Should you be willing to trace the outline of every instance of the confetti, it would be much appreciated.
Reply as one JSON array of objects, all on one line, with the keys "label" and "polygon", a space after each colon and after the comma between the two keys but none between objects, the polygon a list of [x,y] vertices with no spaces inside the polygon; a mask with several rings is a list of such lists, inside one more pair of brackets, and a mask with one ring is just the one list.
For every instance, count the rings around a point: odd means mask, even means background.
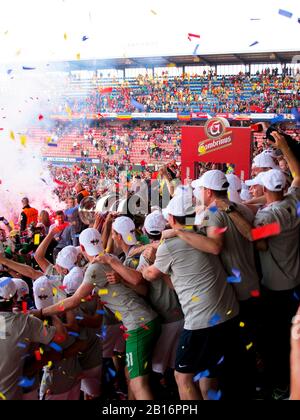
[{"label": "confetti", "polygon": [[52,360],[51,362],[50,360],[47,365],[47,368],[51,368],[53,364]]},{"label": "confetti", "polygon": [[10,70],[7,70],[7,74],[10,75],[11,74],[13,70],[12,69],[8,69]]},{"label": "confetti", "polygon": [[228,283],[231,284],[236,284],[241,283],[241,278],[235,277],[228,277],[227,280]]},{"label": "confetti", "polygon": [[144,369],[147,369],[148,365],[148,362],[145,362],[144,367]]},{"label": "confetti", "polygon": [[133,241],[133,237],[130,235],[128,235],[127,239],[130,243],[131,242]]},{"label": "confetti", "polygon": [[44,351],[42,347],[41,346],[39,350],[41,355],[45,354],[44,353]]},{"label": "confetti", "polygon": [[154,10],[150,10],[151,13],[156,16],[157,14]]},{"label": "confetti", "polygon": [[222,392],[220,391],[209,390],[208,392],[208,396],[209,400],[217,401],[221,399],[222,395]]},{"label": "confetti", "polygon": [[296,299],[294,300],[300,301],[300,298],[297,292],[295,290],[293,297]]},{"label": "confetti", "polygon": [[253,343],[250,343],[250,344],[246,346],[247,351],[248,351],[253,347]]},{"label": "confetti", "polygon": [[83,42],[89,39],[87,36],[83,36],[82,40]]},{"label": "confetti", "polygon": [[96,314],[101,315],[105,315],[105,311],[103,310],[98,310],[97,309]]},{"label": "confetti", "polygon": [[212,206],[214,207],[209,208],[209,211],[213,213],[219,212],[218,211],[218,207],[216,206]]},{"label": "confetti", "polygon": [[223,356],[217,364],[218,365],[222,364],[224,361],[225,357]]},{"label": "confetti", "polygon": [[34,237],[34,245],[39,245],[40,243],[40,234],[35,234]]},{"label": "confetti", "polygon": [[232,314],[232,310],[229,310],[226,315],[229,316]]},{"label": "confetti", "polygon": [[38,117],[39,121],[43,120],[44,118],[44,116],[40,114]]},{"label": "confetti", "polygon": [[123,332],[127,332],[129,330],[123,325],[121,325],[120,328]]},{"label": "confetti", "polygon": [[200,35],[189,33],[188,36],[189,41],[191,41],[191,38],[196,38],[200,39]]},{"label": "confetti", "polygon": [[260,297],[260,291],[258,290],[253,291],[251,292],[251,296],[254,298],[256,298]]},{"label": "confetti", "polygon": [[67,40],[68,36],[67,38],[67,33],[64,33],[64,40]]},{"label": "confetti", "polygon": [[142,328],[147,331],[151,329],[146,325],[144,324],[141,324],[141,328]]},{"label": "confetti", "polygon": [[252,47],[260,43],[257,41],[256,41],[249,46]]},{"label": "confetti", "polygon": [[116,371],[112,370],[114,369],[108,368],[109,375],[113,378],[115,378],[117,374]]},{"label": "confetti", "polygon": [[24,349],[28,346],[26,345],[28,344],[22,343],[21,342],[17,344],[17,347],[20,348]]},{"label": "confetti", "polygon": [[282,10],[284,9],[279,9],[279,15],[289,18],[292,18],[293,15],[294,14],[288,11]]},{"label": "confetti", "polygon": [[192,299],[193,302],[199,302],[200,300],[200,298],[196,296],[193,296]]},{"label": "confetti", "polygon": [[105,339],[107,335],[107,327],[105,324],[102,328],[101,333],[103,339]]},{"label": "confetti", "polygon": [[58,352],[62,352],[63,351],[62,347],[57,344],[53,342],[48,346],[50,347],[56,351]]},{"label": "confetti", "polygon": [[243,322],[242,322],[238,325],[240,325],[240,328],[244,328],[245,327],[245,323]]},{"label": "confetti", "polygon": [[20,141],[22,146],[26,147],[27,139],[26,135],[20,135]]},{"label": "confetti", "polygon": [[99,297],[100,296],[108,295],[109,293],[108,289],[100,289],[98,293]]},{"label": "confetti", "polygon": [[115,292],[113,292],[112,296],[113,298],[119,295]]},{"label": "confetti", "polygon": [[122,335],[124,336],[123,337],[125,341],[130,337],[130,335],[126,333]]},{"label": "confetti", "polygon": [[79,337],[79,333],[72,332],[68,332],[68,335],[72,337],[78,338]]},{"label": "confetti", "polygon": [[75,319],[79,321],[85,320],[84,319],[84,317],[80,316],[77,316]]},{"label": "confetti", "polygon": [[81,56],[80,53],[77,53],[76,55],[76,59],[79,60],[80,60]]},{"label": "confetti", "polygon": [[23,314],[27,314],[27,302],[22,302],[22,310]]},{"label": "confetti", "polygon": [[216,326],[221,320],[221,316],[217,314],[213,316],[209,322],[210,326]]},{"label": "confetti", "polygon": [[205,378],[209,377],[210,375],[210,374],[209,370],[207,370],[202,372],[201,372],[198,374],[194,376],[193,381],[193,382],[197,382],[202,379]]},{"label": "confetti", "polygon": [[28,67],[24,66],[23,67],[22,66],[23,70],[34,70],[37,68],[32,67]]},{"label": "confetti", "polygon": [[281,233],[281,229],[280,224],[276,223],[275,223],[254,229],[252,229],[252,237],[254,241],[255,241],[269,237],[278,235]]},{"label": "confetti", "polygon": [[240,278],[241,276],[241,272],[237,269],[233,268],[232,271],[233,275],[236,277]]},{"label": "confetti", "polygon": [[25,388],[29,388],[33,386],[35,382],[35,378],[30,379],[26,377],[23,377],[18,384],[18,386]]},{"label": "confetti", "polygon": [[37,350],[34,352],[35,356],[35,357],[37,361],[41,361],[41,354],[39,350]]},{"label": "confetti", "polygon": [[197,44],[193,52],[193,55],[197,55],[197,51],[200,45],[201,44]]},{"label": "confetti", "polygon": [[7,400],[7,399],[4,394],[0,392],[0,398],[3,400]]},{"label": "confetti", "polygon": [[120,312],[118,311],[116,311],[115,314],[115,316],[118,321],[122,321],[122,316]]}]

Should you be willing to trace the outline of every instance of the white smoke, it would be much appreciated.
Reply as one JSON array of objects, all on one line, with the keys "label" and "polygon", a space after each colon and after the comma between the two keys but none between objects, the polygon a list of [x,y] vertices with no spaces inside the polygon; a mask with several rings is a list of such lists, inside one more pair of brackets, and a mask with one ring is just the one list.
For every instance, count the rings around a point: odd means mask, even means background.
[{"label": "white smoke", "polygon": [[[16,221],[22,209],[21,198],[28,197],[31,205],[40,211],[49,208],[57,209],[59,206],[57,198],[53,193],[55,186],[47,166],[42,160],[41,148],[46,146],[42,138],[40,142],[31,142],[30,128],[39,126],[50,133],[52,124],[48,119],[50,107],[56,102],[55,94],[59,88],[59,81],[54,83],[52,78],[47,73],[34,70],[13,70],[0,75],[0,170],[0,216]],[[41,114],[44,119],[39,120]]]}]

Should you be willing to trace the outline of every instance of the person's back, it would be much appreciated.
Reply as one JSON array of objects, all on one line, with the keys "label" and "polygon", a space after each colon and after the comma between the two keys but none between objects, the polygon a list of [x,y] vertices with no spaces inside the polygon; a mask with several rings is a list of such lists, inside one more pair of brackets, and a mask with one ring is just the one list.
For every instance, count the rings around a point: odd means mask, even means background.
[{"label": "person's back", "polygon": [[0,334],[0,388],[1,392],[7,400],[17,400],[22,399],[22,387],[18,385],[23,375],[24,357],[29,352],[30,343],[36,343],[49,344],[55,333],[55,327],[44,327],[43,323],[36,318],[21,314],[17,314],[10,312],[0,312],[0,323],[5,326],[4,331],[0,330],[0,333],[5,334],[5,339]]}]

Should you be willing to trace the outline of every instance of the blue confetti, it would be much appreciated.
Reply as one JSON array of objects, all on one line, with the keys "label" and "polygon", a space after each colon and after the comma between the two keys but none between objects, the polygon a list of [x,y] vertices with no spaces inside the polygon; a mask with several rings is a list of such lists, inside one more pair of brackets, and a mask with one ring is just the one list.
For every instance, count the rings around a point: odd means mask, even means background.
[{"label": "blue confetti", "polygon": [[18,386],[25,388],[29,388],[33,386],[35,382],[35,378],[30,379],[26,377],[22,377],[19,383],[18,382]]},{"label": "blue confetti", "polygon": [[101,334],[102,332],[102,338],[105,339],[107,335],[107,326],[104,325],[102,328]]},{"label": "blue confetti", "polygon": [[77,315],[76,320],[80,321],[84,320],[84,317],[80,316],[78,316]]},{"label": "blue confetti", "polygon": [[297,216],[300,217],[300,202],[298,202],[297,205]]},{"label": "blue confetti", "polygon": [[223,356],[217,364],[217,365],[221,365],[224,361],[225,357]]},{"label": "blue confetti", "polygon": [[5,280],[3,280],[0,284],[0,288],[4,287],[11,283],[12,281],[12,279],[10,278],[5,278]]},{"label": "blue confetti", "polygon": [[257,41],[254,42],[254,43],[249,46],[252,47],[260,43]]},{"label": "blue confetti", "polygon": [[291,18],[293,15],[293,13],[280,9],[279,10],[279,15],[289,18]]},{"label": "blue confetti", "polygon": [[18,349],[19,348],[25,349],[27,346],[27,344],[19,342],[17,345]]},{"label": "blue confetti", "polygon": [[79,333],[72,332],[68,332],[68,335],[76,338],[79,337]]},{"label": "blue confetti", "polygon": [[294,292],[293,298],[294,296],[295,300],[300,301],[300,297],[297,292]]},{"label": "blue confetti", "polygon": [[7,74],[10,75],[12,73],[13,69],[9,69],[8,71],[7,69]]},{"label": "blue confetti", "polygon": [[242,277],[241,276],[241,274],[239,270],[234,268],[232,270],[233,275],[238,278]]},{"label": "blue confetti", "polygon": [[219,212],[218,211],[218,207],[214,206],[214,207],[209,208],[209,211],[213,213]]},{"label": "blue confetti", "polygon": [[231,284],[236,284],[241,283],[241,278],[235,277],[228,277],[227,280],[228,283]]},{"label": "blue confetti", "polygon": [[89,39],[87,36],[83,36],[82,41],[85,41]]},{"label": "blue confetti", "polygon": [[197,51],[200,45],[201,44],[197,44],[193,53],[193,55],[197,55]]},{"label": "blue confetti", "polygon": [[96,310],[96,314],[101,315],[105,315],[105,311],[103,310],[98,310],[97,312]]},{"label": "blue confetti", "polygon": [[205,378],[209,377],[210,375],[210,374],[209,370],[208,370],[201,372],[195,376],[194,375],[193,382],[197,382],[202,379]]},{"label": "blue confetti", "polygon": [[23,66],[23,70],[35,70],[35,68],[33,67],[29,67]]},{"label": "blue confetti", "polygon": [[210,326],[214,326],[218,325],[221,320],[222,319],[220,315],[217,314],[213,316],[209,322]]},{"label": "blue confetti", "polygon": [[62,346],[61,348],[58,344],[54,343],[52,343],[48,346],[50,347],[56,351],[58,352],[62,352],[63,351]]},{"label": "blue confetti", "polygon": [[108,368],[109,375],[113,378],[115,378],[117,374],[116,371],[112,370],[114,369]]},{"label": "blue confetti", "polygon": [[222,392],[220,391],[209,390],[208,392],[208,396],[209,400],[217,401],[221,399],[222,395]]}]

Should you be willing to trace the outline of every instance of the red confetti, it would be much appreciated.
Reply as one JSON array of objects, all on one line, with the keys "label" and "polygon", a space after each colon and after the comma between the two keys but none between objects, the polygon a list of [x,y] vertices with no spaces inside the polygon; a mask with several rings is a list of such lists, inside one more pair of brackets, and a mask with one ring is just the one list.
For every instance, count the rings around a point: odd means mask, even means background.
[{"label": "red confetti", "polygon": [[39,121],[43,120],[44,118],[44,116],[43,115],[39,115],[39,118],[38,116]]},{"label": "red confetti", "polygon": [[58,334],[56,334],[53,340],[55,343],[61,343],[65,341],[65,338],[62,336]]},{"label": "red confetti", "polygon": [[22,312],[25,314],[27,314],[27,302],[22,302]]},{"label": "red confetti", "polygon": [[260,291],[258,290],[253,291],[251,292],[251,296],[254,298],[256,298],[260,297]]},{"label": "red confetti", "polygon": [[123,337],[125,341],[130,337],[130,335],[126,333],[122,335],[124,336]]},{"label": "red confetti", "polygon": [[37,361],[41,361],[41,354],[39,350],[37,350],[34,352],[35,356],[35,357]]},{"label": "red confetti", "polygon": [[124,332],[128,331],[128,330],[123,324],[122,326],[121,324],[120,329]]},{"label": "red confetti", "polygon": [[260,227],[252,230],[252,237],[254,241],[255,241],[269,237],[278,235],[281,233],[281,229],[280,224],[276,223],[275,223]]},{"label": "red confetti", "polygon": [[191,41],[191,39],[192,37],[200,39],[200,35],[189,33],[188,36],[189,41]]},{"label": "red confetti", "polygon": [[142,328],[147,331],[151,329],[150,328],[144,324],[141,324],[141,328]]},{"label": "red confetti", "polygon": [[67,287],[68,286],[64,286],[62,285],[58,287],[60,290],[64,291]]}]

